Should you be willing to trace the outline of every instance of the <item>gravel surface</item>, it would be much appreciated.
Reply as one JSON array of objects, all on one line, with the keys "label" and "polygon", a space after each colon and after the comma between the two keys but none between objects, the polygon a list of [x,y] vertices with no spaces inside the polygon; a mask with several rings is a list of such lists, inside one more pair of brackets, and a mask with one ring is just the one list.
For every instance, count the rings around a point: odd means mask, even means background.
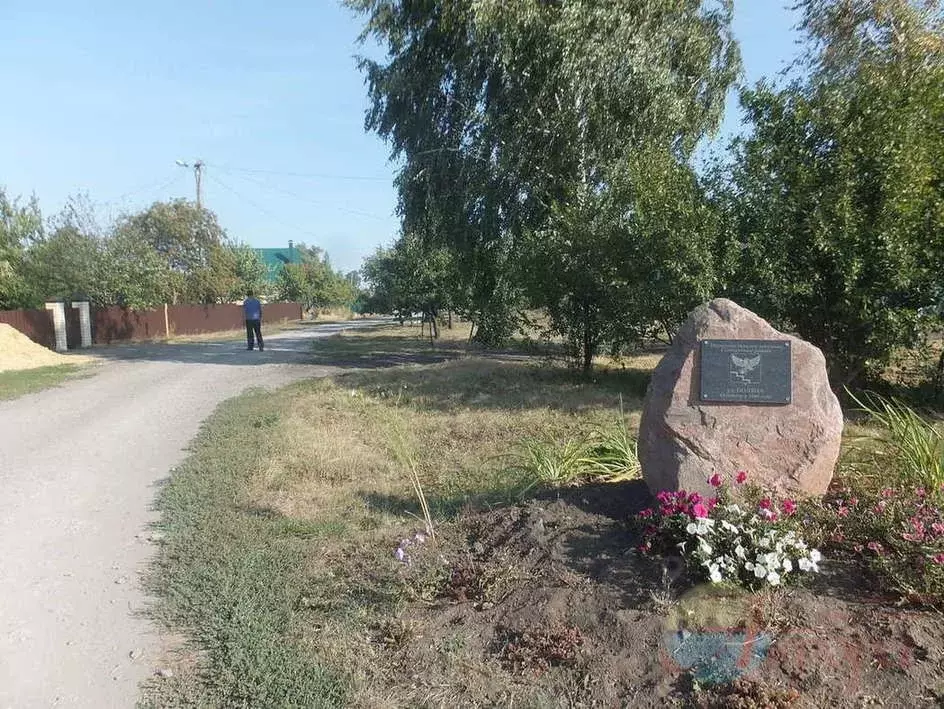
[{"label": "gravel surface", "polygon": [[243,342],[216,342],[175,345],[125,345],[94,351],[103,361],[92,376],[0,405],[0,709],[44,707],[133,707],[138,697],[137,683],[158,671],[163,649],[160,635],[142,614],[147,602],[138,579],[153,550],[148,527],[156,518],[151,506],[158,486],[185,456],[185,447],[218,404],[250,387],[278,387],[300,378],[328,374],[332,368],[308,364],[312,338],[329,336],[350,325],[324,325],[267,336],[266,352],[247,351]]}]

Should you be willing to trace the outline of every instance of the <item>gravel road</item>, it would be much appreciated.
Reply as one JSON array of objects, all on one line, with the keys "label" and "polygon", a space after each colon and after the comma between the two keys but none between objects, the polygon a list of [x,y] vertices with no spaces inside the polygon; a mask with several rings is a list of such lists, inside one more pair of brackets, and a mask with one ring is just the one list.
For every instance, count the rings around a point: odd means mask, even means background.
[{"label": "gravel road", "polygon": [[152,504],[157,486],[180,461],[203,420],[223,401],[250,387],[276,387],[304,377],[330,373],[330,367],[311,365],[311,339],[328,336],[347,326],[321,325],[267,336],[265,353],[247,351],[242,342],[217,342],[180,345],[117,346],[96,351],[106,360],[87,378],[74,380],[62,386],[0,404],[0,708],[86,707],[103,708],[134,707],[139,682],[156,671],[164,648],[156,629],[141,615],[147,601],[138,580],[153,551],[147,528],[155,519]]}]

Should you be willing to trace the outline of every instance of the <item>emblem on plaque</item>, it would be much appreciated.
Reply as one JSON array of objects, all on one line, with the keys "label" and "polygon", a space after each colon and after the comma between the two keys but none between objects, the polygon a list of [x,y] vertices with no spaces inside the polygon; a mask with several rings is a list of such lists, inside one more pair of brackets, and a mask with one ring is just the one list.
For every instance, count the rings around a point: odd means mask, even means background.
[{"label": "emblem on plaque", "polygon": [[761,384],[761,378],[762,368],[760,367],[762,355],[759,354],[753,357],[740,357],[731,353],[731,360],[732,364],[731,373],[732,381],[736,383],[745,384]]}]

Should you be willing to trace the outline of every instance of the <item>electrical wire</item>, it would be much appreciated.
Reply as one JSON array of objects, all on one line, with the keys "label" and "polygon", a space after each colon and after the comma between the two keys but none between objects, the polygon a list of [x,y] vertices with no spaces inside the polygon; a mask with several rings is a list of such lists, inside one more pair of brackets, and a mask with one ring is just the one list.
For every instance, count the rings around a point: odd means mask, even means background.
[{"label": "electrical wire", "polygon": [[263,169],[246,168],[205,163],[209,167],[230,172],[237,172],[253,174],[261,174],[312,179],[338,180],[361,181],[391,181],[391,177],[369,176],[335,175],[322,173],[309,173],[287,172]]},{"label": "electrical wire", "polygon": [[351,209],[339,206],[329,201],[313,199],[309,197],[261,182],[255,179],[241,175],[232,175],[232,176],[268,190],[279,193],[293,198],[297,200],[320,206],[327,206],[338,211],[380,221],[388,221],[389,218],[366,212]]},{"label": "electrical wire", "polygon": [[275,213],[252,200],[246,197],[211,174],[207,172],[206,176],[214,182],[235,196],[240,200],[249,204],[261,212],[285,226],[298,232],[316,239],[320,238],[316,233],[301,228],[296,225],[287,222]]}]

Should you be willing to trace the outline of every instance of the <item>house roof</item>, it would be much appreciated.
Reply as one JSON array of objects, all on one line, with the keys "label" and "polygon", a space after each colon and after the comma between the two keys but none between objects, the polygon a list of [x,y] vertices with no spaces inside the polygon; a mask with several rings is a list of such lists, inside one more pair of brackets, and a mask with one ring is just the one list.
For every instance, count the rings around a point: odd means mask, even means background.
[{"label": "house roof", "polygon": [[269,280],[274,281],[277,277],[280,268],[287,264],[297,264],[302,263],[301,255],[297,249],[293,248],[258,248],[254,250],[267,267],[269,272]]}]

